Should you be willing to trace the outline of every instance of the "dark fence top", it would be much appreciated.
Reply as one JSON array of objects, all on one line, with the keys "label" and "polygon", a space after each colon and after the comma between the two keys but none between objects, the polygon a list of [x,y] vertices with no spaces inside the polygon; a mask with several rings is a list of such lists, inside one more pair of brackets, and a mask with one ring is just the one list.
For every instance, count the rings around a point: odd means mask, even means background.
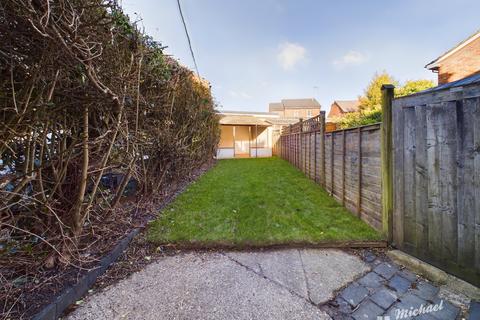
[{"label": "dark fence top", "polygon": [[314,117],[308,119],[304,121],[300,121],[296,123],[289,126],[284,127],[282,131],[282,135],[289,134],[304,132],[310,132],[317,131],[321,130],[325,113],[324,111],[320,111],[322,112],[318,115]]},{"label": "dark fence top", "polygon": [[364,131],[379,129],[382,123],[381,122],[377,122],[377,123],[370,124],[353,127],[351,127],[343,129],[339,129],[324,133],[327,135],[334,133],[336,133],[346,131],[355,131],[359,130]]}]

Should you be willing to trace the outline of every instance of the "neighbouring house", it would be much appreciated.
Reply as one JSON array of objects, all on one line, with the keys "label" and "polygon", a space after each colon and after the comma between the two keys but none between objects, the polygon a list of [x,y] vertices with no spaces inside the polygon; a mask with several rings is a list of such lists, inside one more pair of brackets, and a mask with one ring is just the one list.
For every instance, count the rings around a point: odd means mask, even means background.
[{"label": "neighbouring house", "polygon": [[220,141],[217,150],[217,158],[221,159],[229,158],[272,157],[274,146],[279,136],[282,127],[297,122],[299,119],[280,117],[278,113],[263,112],[223,111],[219,113],[220,120],[219,120],[221,132]]},{"label": "neighbouring house", "polygon": [[480,31],[477,32],[457,45],[453,48],[446,52],[436,59],[425,66],[425,67],[433,72],[438,73],[438,85],[440,85],[462,79],[475,74],[480,73]]},{"label": "neighbouring house", "polygon": [[269,112],[276,113],[282,117],[287,118],[306,119],[314,117],[320,114],[321,106],[317,100],[313,98],[309,98],[305,99],[282,99],[281,102],[269,103]]},{"label": "neighbouring house", "polygon": [[329,112],[327,116],[327,119],[332,120],[336,118],[339,118],[343,116],[348,113],[356,112],[360,111],[360,101],[358,100],[335,100],[332,104]]},{"label": "neighbouring house", "polygon": [[326,119],[325,131],[328,132],[335,131],[337,128],[337,120],[342,117],[346,114],[360,111],[360,101],[356,100],[335,100],[332,104],[329,112]]}]

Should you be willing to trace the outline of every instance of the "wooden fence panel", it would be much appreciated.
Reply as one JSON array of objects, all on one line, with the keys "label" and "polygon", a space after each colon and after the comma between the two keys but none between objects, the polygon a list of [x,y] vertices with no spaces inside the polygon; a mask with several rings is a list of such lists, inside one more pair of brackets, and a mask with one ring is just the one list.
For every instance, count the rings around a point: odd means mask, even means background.
[{"label": "wooden fence panel", "polygon": [[[393,244],[399,248],[475,284],[480,286],[480,85],[476,83],[453,89],[441,89],[393,100],[393,145]],[[380,144],[381,133],[379,124],[324,133],[324,115],[286,128],[279,139],[279,154],[321,185],[352,212],[378,230],[382,229],[382,202]]]},{"label": "wooden fence panel", "polygon": [[378,230],[381,230],[382,222],[381,182],[380,149],[380,125],[376,124],[362,128],[361,135],[361,140],[360,144],[361,148],[361,188],[361,196],[360,217]]},{"label": "wooden fence panel", "polygon": [[393,240],[395,245],[403,250],[464,279],[476,285],[480,285],[480,100],[480,85],[474,84],[462,87],[442,89],[393,100],[394,197],[393,226]]},{"label": "wooden fence panel", "polygon": [[[282,145],[278,147],[281,156],[296,166],[308,177],[324,187],[335,199],[376,229],[380,230],[382,225],[381,214],[381,201],[380,148],[380,125],[376,124],[353,129],[341,130],[325,133],[323,120],[314,118],[296,124],[285,129],[282,133],[282,137],[287,138],[279,140]],[[294,148],[286,142],[293,137],[295,141]]]},{"label": "wooden fence panel", "polygon": [[359,213],[358,209],[359,203],[358,204],[359,199],[358,196],[360,188],[359,183],[361,182],[359,181],[360,155],[358,146],[359,140],[359,133],[361,136],[361,132],[356,130],[345,131],[346,135],[345,148],[346,146],[345,155],[345,169],[344,173],[345,177],[344,182],[345,183],[344,206],[352,212],[358,215]]},{"label": "wooden fence panel", "polygon": [[325,139],[324,137],[325,144],[324,148],[325,152],[324,169],[323,175],[324,173],[325,187],[326,191],[330,193],[332,192],[333,183],[332,166],[332,145],[333,134],[331,133],[327,133],[329,134],[325,134]]},{"label": "wooden fence panel", "polygon": [[337,131],[333,132],[334,136],[333,157],[333,173],[334,181],[333,185],[334,185],[332,194],[335,199],[343,204],[342,198],[343,192],[343,175],[344,177],[343,170],[344,170],[343,165],[343,152],[344,150],[343,145],[344,131]]}]

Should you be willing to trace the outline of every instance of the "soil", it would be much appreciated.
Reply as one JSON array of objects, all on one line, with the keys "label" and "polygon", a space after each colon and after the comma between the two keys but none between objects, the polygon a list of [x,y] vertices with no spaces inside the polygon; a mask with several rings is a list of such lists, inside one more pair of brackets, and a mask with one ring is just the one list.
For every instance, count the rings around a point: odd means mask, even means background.
[{"label": "soil", "polygon": [[[82,259],[73,266],[57,266],[53,268],[37,267],[33,261],[48,257],[49,252],[37,252],[28,255],[20,251],[18,255],[6,255],[1,258],[0,267],[0,319],[29,319],[52,301],[63,290],[76,283],[88,270],[96,267],[100,259],[107,253],[127,234],[135,228],[145,228],[149,222],[155,219],[163,208],[167,205],[190,184],[212,167],[216,163],[212,161],[197,169],[181,181],[171,184],[166,188],[154,199],[125,199],[121,208],[112,213],[107,217],[91,217],[89,224],[86,228],[86,234],[81,238],[79,247]],[[140,269],[153,260],[166,254],[174,254],[175,248],[157,247],[146,241],[143,229],[140,234],[132,240],[131,244],[114,265],[108,269],[106,273],[97,280],[94,290],[102,288]]]}]

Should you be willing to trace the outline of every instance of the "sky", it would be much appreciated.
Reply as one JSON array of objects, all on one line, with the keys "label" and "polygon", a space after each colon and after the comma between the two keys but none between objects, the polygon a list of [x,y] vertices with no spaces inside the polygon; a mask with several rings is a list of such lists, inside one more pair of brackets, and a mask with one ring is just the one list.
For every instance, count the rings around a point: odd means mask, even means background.
[{"label": "sky", "polygon": [[[375,72],[387,71],[399,82],[415,79],[431,79],[436,81],[436,75],[425,69],[425,65],[472,34],[480,28],[478,17],[480,10],[480,0],[407,0],[401,1],[289,0],[180,0],[197,62],[200,75],[209,81],[219,110],[252,111],[268,111],[268,103],[288,98],[316,98],[327,112],[334,100],[346,100],[355,99],[362,94]],[[140,23],[148,34],[168,48],[165,51],[193,70],[194,66],[179,13],[176,0],[122,0],[122,6],[131,19]]]}]

